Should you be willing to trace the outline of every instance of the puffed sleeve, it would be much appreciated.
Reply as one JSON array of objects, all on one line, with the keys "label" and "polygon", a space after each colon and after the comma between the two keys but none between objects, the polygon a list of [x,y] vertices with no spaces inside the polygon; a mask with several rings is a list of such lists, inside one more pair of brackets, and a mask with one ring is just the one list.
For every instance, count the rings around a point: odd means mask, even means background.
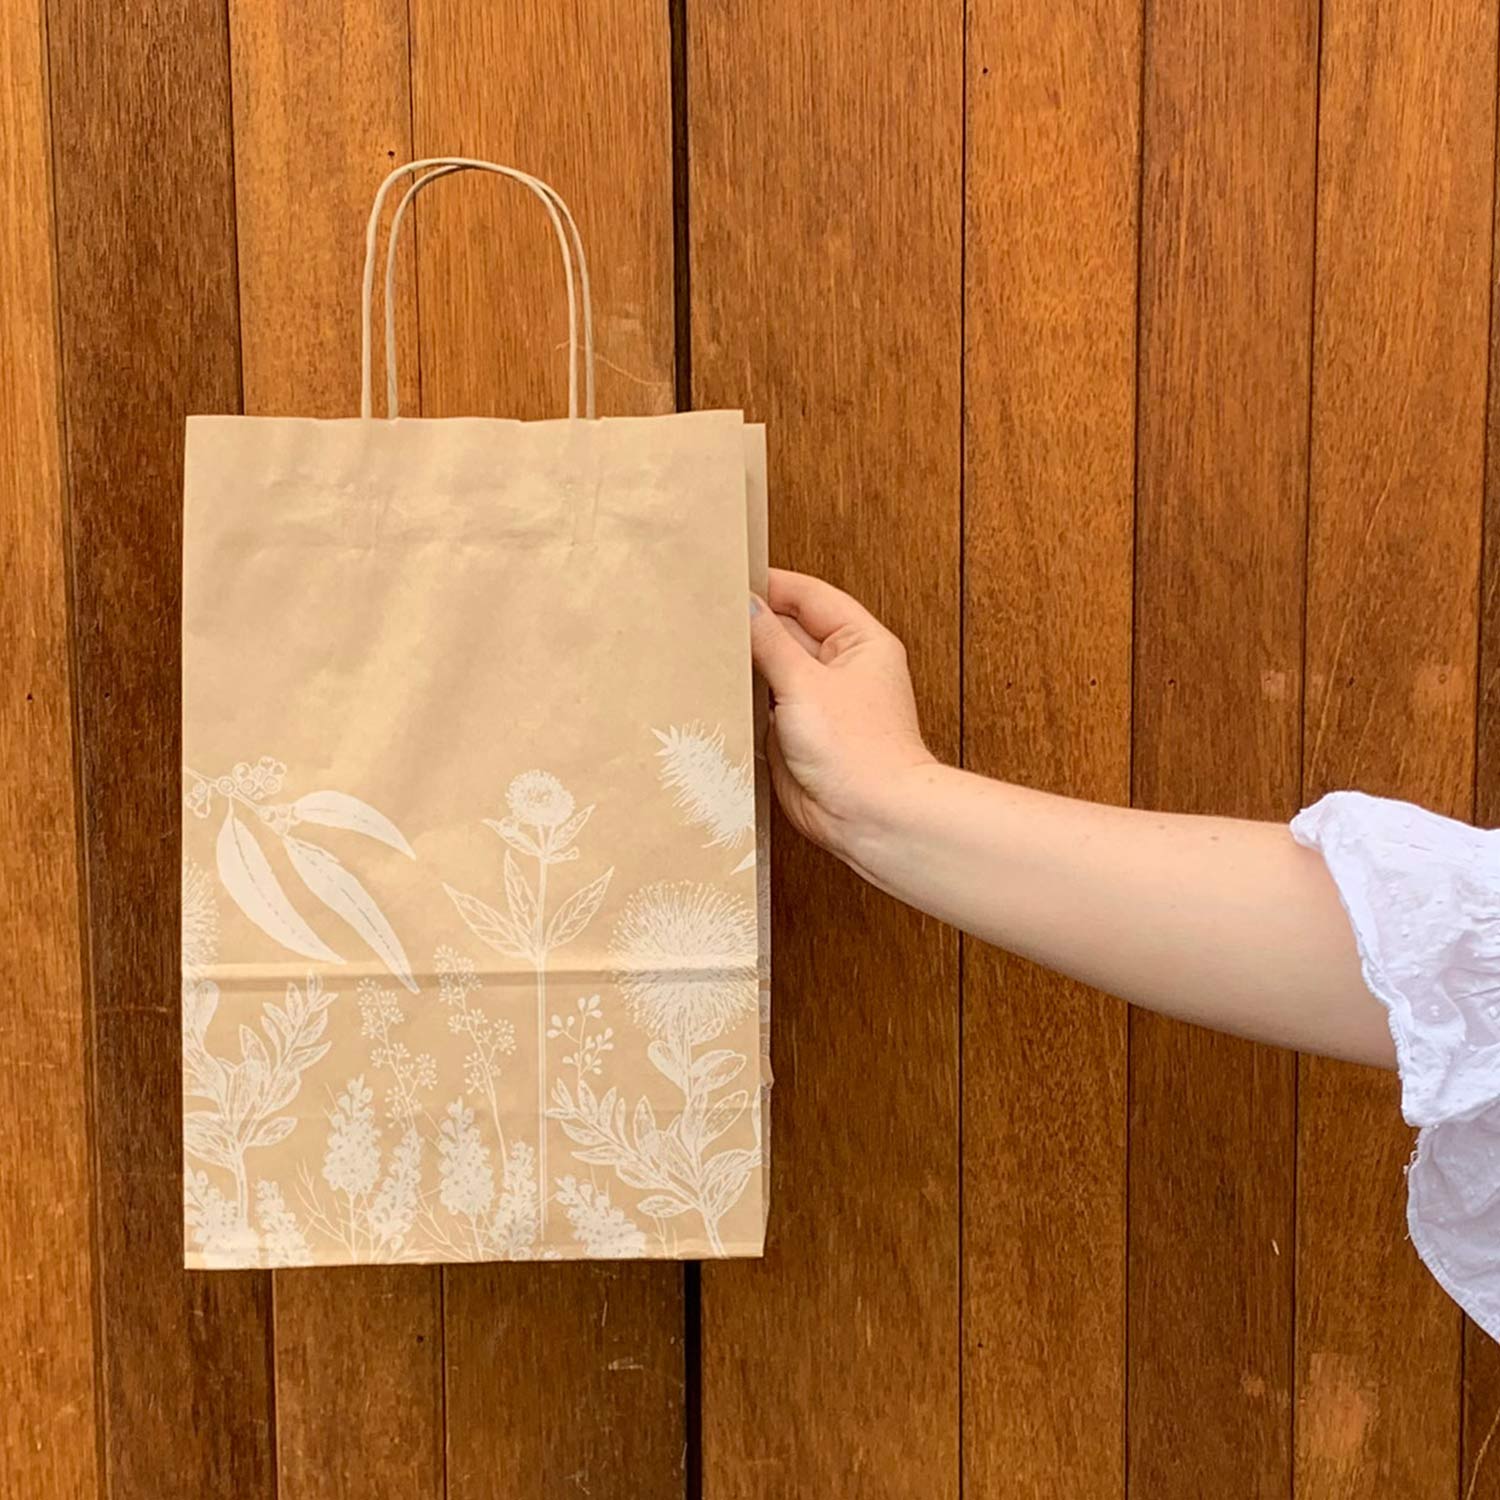
[{"label": "puffed sleeve", "polygon": [[1492,1336],[1500,1339],[1500,832],[1483,831],[1413,806],[1354,793],[1334,793],[1299,815],[1291,825],[1296,841],[1323,854],[1351,923],[1368,988],[1386,1010],[1400,1069],[1403,1115],[1419,1132],[1415,1156],[1408,1172],[1408,1225],[1415,1249],[1448,1293]]}]

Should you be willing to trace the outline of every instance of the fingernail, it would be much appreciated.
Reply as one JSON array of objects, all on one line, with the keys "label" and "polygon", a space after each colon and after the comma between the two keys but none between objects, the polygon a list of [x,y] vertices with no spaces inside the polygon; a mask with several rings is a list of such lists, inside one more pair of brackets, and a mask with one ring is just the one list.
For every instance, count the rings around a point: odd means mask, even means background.
[{"label": "fingernail", "polygon": [[760,613],[762,607],[758,598],[752,594],[749,599],[749,613],[752,618]]}]

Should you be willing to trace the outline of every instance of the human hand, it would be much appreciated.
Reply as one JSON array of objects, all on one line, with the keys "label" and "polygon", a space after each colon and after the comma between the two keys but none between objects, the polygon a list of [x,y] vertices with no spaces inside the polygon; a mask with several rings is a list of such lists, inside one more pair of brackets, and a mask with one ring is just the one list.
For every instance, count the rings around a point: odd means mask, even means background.
[{"label": "human hand", "polygon": [[922,738],[905,650],[900,640],[848,595],[818,578],[772,569],[768,601],[752,600],[752,649],[755,665],[769,683],[775,701],[767,752],[778,799],[797,831],[841,857],[849,858],[862,831],[910,774],[936,764]]}]

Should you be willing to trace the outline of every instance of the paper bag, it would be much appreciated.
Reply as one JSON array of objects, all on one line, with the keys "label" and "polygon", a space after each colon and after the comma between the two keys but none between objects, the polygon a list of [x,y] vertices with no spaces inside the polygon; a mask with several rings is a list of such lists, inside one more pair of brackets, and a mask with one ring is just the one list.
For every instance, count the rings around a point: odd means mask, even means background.
[{"label": "paper bag", "polygon": [[[765,1230],[769,995],[764,764],[757,764],[746,581],[765,587],[765,436],[732,411],[595,420],[587,265],[567,206],[544,183],[493,164],[443,158],[398,169],[379,190],[366,243],[362,416],[338,421],[205,415],[188,419],[184,523],[182,965],[186,1264],[194,1268],[479,1260],[740,1256],[760,1254]],[[414,194],[450,170],[489,170],[535,192],[550,214],[566,270],[570,318],[570,416],[556,421],[396,418],[391,253],[387,276],[388,421],[372,419],[369,353],[376,228],[387,191],[404,171],[420,172],[393,216],[392,239]]]}]

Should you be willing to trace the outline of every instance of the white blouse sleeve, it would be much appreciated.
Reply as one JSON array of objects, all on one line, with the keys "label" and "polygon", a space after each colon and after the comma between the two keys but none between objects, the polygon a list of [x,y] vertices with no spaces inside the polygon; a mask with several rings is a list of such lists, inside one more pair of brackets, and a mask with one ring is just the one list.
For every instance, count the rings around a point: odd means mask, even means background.
[{"label": "white blouse sleeve", "polygon": [[1415,1249],[1445,1290],[1492,1337],[1500,1338],[1500,831],[1483,831],[1404,803],[1336,792],[1302,813],[1290,825],[1297,842],[1322,852],[1352,924],[1367,986],[1386,1009],[1401,1074],[1403,1115],[1420,1133],[1408,1177],[1408,1225]]}]

